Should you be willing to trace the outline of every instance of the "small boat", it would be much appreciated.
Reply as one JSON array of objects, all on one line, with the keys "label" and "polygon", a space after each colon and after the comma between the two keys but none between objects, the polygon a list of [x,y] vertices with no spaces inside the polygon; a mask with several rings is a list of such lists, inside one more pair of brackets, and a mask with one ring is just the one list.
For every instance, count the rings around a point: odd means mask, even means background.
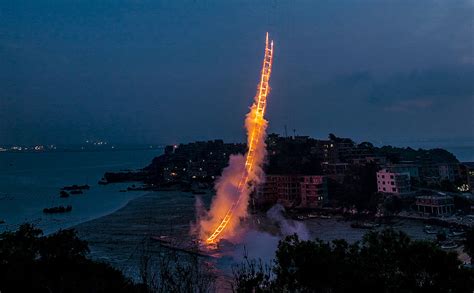
[{"label": "small boat", "polygon": [[448,235],[452,237],[462,236],[466,233],[462,230],[451,230],[451,231]]},{"label": "small boat", "polygon": [[459,245],[452,241],[446,241],[442,243],[441,246],[442,249],[454,249],[458,247]]},{"label": "small boat", "polygon": [[432,228],[432,226],[428,225],[426,225],[424,229],[424,232],[428,234],[437,234],[438,232],[437,230]]},{"label": "small boat", "polygon": [[379,226],[379,224],[375,223],[365,222],[359,223],[361,222],[354,222],[356,223],[352,223],[351,226],[352,228],[367,229],[371,229],[375,228]]},{"label": "small boat", "polygon": [[86,190],[90,189],[90,186],[86,184],[84,185],[79,185],[73,184],[75,185],[67,186],[63,187],[61,190],[69,191],[74,190]]},{"label": "small boat", "polygon": [[83,194],[83,191],[81,190],[73,190],[69,192],[71,193],[69,194],[74,195]]},{"label": "small boat", "polygon": [[60,193],[60,198],[65,198],[69,197],[69,193],[67,191],[61,190]]},{"label": "small boat", "polygon": [[45,208],[43,209],[43,213],[49,214],[60,213],[64,213],[72,211],[72,206],[69,205],[65,207],[63,206],[53,207],[49,208]]}]

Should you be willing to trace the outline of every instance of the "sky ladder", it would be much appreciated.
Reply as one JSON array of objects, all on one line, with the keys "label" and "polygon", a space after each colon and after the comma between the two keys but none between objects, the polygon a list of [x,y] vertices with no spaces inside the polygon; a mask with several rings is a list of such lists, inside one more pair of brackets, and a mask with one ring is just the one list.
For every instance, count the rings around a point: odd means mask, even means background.
[{"label": "sky ladder", "polygon": [[238,185],[239,197],[232,205],[222,220],[219,225],[206,241],[209,243],[213,243],[217,241],[218,237],[225,228],[231,219],[234,212],[241,200],[244,189],[247,187],[249,179],[249,175],[255,166],[255,152],[258,145],[260,136],[263,131],[264,123],[264,115],[266,107],[266,101],[270,90],[269,83],[271,73],[273,58],[273,41],[269,42],[268,31],[266,34],[265,51],[260,81],[257,92],[256,101],[255,101],[257,108],[254,119],[254,126],[251,131],[248,149],[246,156],[245,169],[240,180]]}]

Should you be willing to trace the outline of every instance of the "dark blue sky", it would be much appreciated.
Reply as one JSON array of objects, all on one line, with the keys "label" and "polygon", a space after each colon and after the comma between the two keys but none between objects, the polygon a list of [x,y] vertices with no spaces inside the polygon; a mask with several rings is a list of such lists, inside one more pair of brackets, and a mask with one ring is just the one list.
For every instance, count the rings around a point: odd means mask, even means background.
[{"label": "dark blue sky", "polygon": [[330,132],[360,140],[435,139],[474,139],[474,0],[398,0],[334,0],[192,1],[169,0],[165,1],[73,0],[41,1],[6,0],[0,2],[0,144],[19,143],[75,143],[87,139],[102,138],[112,142],[144,142],[167,143],[216,138],[235,141],[244,139],[243,118],[255,94],[263,52],[264,33],[268,30],[275,41],[275,58],[271,94],[267,111],[271,131],[282,133],[285,125],[301,134],[324,137]]}]

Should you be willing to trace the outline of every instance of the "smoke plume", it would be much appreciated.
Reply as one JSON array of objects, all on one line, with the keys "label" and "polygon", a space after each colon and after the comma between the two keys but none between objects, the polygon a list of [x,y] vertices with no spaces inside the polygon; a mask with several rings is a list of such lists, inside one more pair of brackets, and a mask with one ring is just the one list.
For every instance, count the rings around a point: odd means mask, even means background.
[{"label": "smoke plume", "polygon": [[266,37],[264,58],[260,81],[257,90],[257,94],[251,107],[249,112],[246,116],[245,125],[247,132],[247,144],[248,150],[245,156],[237,155],[231,156],[229,160],[229,165],[223,171],[222,175],[217,181],[215,185],[216,195],[211,205],[211,209],[203,216],[198,218],[200,238],[208,243],[212,243],[217,241],[222,238],[233,239],[238,233],[239,224],[242,219],[247,217],[247,210],[249,198],[256,185],[262,182],[264,178],[264,174],[262,167],[266,154],[265,142],[267,122],[264,118],[267,97],[270,91],[269,82],[271,71],[273,56],[273,42],[269,42],[268,33]]}]

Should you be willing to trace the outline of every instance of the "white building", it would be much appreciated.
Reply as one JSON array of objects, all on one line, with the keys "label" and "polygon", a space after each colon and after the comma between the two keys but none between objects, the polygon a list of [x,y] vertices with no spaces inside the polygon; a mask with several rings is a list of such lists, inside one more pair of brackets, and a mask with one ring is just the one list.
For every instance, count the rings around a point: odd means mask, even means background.
[{"label": "white building", "polygon": [[410,173],[408,172],[398,173],[390,171],[384,169],[377,172],[377,183],[378,191],[382,193],[388,193],[402,195],[400,194],[405,194],[410,192]]}]

